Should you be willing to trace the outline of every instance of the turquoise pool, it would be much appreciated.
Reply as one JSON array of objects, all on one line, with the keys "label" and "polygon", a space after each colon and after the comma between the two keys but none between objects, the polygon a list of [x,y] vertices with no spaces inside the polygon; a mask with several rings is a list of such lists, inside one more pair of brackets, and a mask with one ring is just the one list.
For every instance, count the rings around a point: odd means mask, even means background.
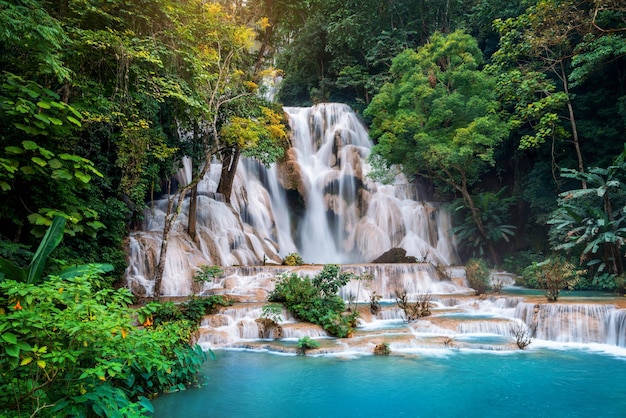
[{"label": "turquoise pool", "polygon": [[225,418],[252,417],[500,417],[626,417],[626,357],[577,349],[536,348],[531,350],[502,352],[436,350],[392,356],[327,356],[309,357],[242,351],[216,351],[216,359],[208,361],[204,367],[205,381],[201,388],[165,395],[154,401],[155,410],[154,417],[221,417]]}]

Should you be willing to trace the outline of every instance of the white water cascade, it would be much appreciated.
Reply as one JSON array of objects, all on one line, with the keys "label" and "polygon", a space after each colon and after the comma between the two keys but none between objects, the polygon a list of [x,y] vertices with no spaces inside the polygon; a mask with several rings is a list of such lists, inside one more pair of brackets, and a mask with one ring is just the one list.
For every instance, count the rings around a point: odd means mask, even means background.
[{"label": "white water cascade", "polygon": [[[394,304],[389,302],[375,316],[370,313],[366,304],[359,304],[359,324],[354,337],[338,341],[336,345],[327,345],[323,352],[340,352],[344,351],[371,352],[374,346],[383,341],[388,342],[393,351],[417,349],[466,348],[488,350],[516,350],[515,329],[525,328],[533,341],[563,344],[604,344],[610,352],[613,346],[620,350],[626,349],[626,309],[618,309],[612,304],[582,303],[529,303],[520,297],[497,295],[480,298],[471,295],[445,296],[433,295],[431,301],[431,315],[410,323],[406,322],[404,312]],[[329,338],[323,329],[316,325],[298,322],[284,309],[281,315],[282,320],[278,324],[281,329],[280,335],[270,333],[262,337],[262,326],[258,321],[261,316],[262,302],[249,302],[225,308],[202,323],[198,343],[207,348],[227,347],[280,350],[284,349],[283,342],[296,340],[306,335],[312,338]]]},{"label": "white water cascade", "polygon": [[[446,267],[457,262],[454,246],[448,234],[450,224],[449,215],[434,204],[420,201],[415,187],[399,176],[394,185],[383,185],[368,178],[369,167],[367,160],[372,145],[364,125],[347,105],[331,103],[307,108],[286,108],[292,133],[291,147],[282,161],[267,168],[252,160],[242,159],[238,167],[229,204],[216,191],[221,166],[216,163],[198,187],[197,240],[193,240],[186,234],[188,198],[184,204],[178,219],[171,231],[161,293],[168,296],[183,296],[208,290],[192,282],[194,274],[201,265],[237,266],[259,266],[266,263],[280,264],[282,257],[295,252],[301,255],[306,263],[326,264],[368,263],[393,247],[403,248],[408,256]],[[146,211],[142,230],[131,234],[129,246],[129,266],[126,273],[127,282],[134,294],[147,297],[153,293],[153,277],[158,258],[167,200],[152,202]],[[418,280],[431,283],[433,279],[419,278],[425,273],[417,271]],[[428,287],[422,287],[421,292],[434,291]],[[184,182],[184,172],[179,181]]]}]

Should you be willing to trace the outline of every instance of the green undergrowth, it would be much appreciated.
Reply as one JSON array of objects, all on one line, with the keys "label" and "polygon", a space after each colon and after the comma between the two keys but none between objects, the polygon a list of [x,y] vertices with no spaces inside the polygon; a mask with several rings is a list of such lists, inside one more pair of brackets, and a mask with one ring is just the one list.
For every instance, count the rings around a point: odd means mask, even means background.
[{"label": "green undergrowth", "polygon": [[150,303],[138,309],[132,307],[133,297],[127,289],[113,289],[105,285],[102,277],[95,272],[68,279],[52,276],[38,285],[6,280],[0,282],[0,417],[106,416],[111,417],[148,416],[152,411],[151,398],[165,392],[180,390],[200,384],[198,372],[207,355],[194,341],[199,318],[220,304],[229,302],[220,297],[192,298],[182,303]]}]

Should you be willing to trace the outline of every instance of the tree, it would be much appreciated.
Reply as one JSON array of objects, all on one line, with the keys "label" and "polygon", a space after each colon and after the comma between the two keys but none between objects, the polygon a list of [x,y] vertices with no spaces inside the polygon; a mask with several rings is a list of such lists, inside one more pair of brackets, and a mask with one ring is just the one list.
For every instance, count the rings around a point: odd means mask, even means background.
[{"label": "tree", "polygon": [[537,281],[539,287],[545,291],[545,296],[549,302],[557,302],[561,291],[565,289],[569,290],[573,290],[580,281],[581,277],[585,272],[576,268],[576,266],[563,258],[558,256],[554,256],[539,263],[535,262],[530,266],[525,269],[525,275],[534,275]]},{"label": "tree", "polygon": [[470,212],[462,199],[457,199],[451,206],[453,211],[460,216],[456,216],[456,225],[450,230],[457,239],[459,247],[470,249],[472,257],[483,257],[489,243],[496,244],[502,241],[509,242],[510,238],[515,235],[515,226],[510,224],[510,207],[518,200],[516,196],[505,197],[506,188],[502,188],[497,192],[482,192],[472,195],[474,203],[480,212],[486,234],[486,240],[479,232]]},{"label": "tree", "polygon": [[285,41],[278,54],[278,66],[284,71],[285,77],[278,96],[288,105],[301,105],[324,101],[340,101],[349,103],[361,110],[384,83],[393,58],[403,50],[425,44],[434,31],[449,32],[463,25],[474,2],[439,0],[395,1],[379,1],[375,0],[353,1],[326,0],[313,2],[297,2],[307,4],[303,20],[292,20],[279,31],[285,34]]},{"label": "tree", "polygon": [[[572,141],[578,171],[583,173],[585,166],[579,125],[574,102],[576,96],[571,90],[602,63],[626,53],[622,36],[625,7],[618,2],[559,0],[539,0],[528,7],[525,12],[513,18],[495,20],[494,25],[500,34],[500,49],[493,54],[493,72],[499,76],[498,90],[505,107],[511,114],[511,122],[515,128],[530,127],[532,132],[521,135],[520,149],[535,148],[544,143],[551,141],[553,155],[556,141]],[[580,178],[582,187],[586,187],[585,178]],[[560,121],[566,121],[569,126],[563,125]],[[553,166],[558,165],[553,156]]]},{"label": "tree", "polygon": [[548,222],[550,229],[550,240],[554,250],[562,250],[576,255],[581,261],[594,268],[597,274],[605,272],[613,277],[620,292],[623,292],[624,282],[624,245],[626,241],[626,149],[615,160],[613,164],[606,168],[591,168],[584,173],[569,169],[564,169],[562,175],[569,178],[584,179],[589,188],[583,189],[574,189],[559,194],[559,206]]},{"label": "tree", "polygon": [[430,43],[416,51],[408,50],[395,57],[391,70],[392,82],[385,84],[364,113],[371,121],[371,135],[377,142],[373,149],[373,155],[381,156],[385,164],[399,164],[405,173],[432,179],[460,194],[480,235],[488,245],[489,254],[495,263],[499,258],[490,242],[481,214],[471,195],[471,188],[488,168],[494,165],[494,150],[508,135],[508,126],[498,117],[498,104],[493,93],[494,79],[479,69],[483,57],[474,39],[460,31],[447,35],[437,33],[432,36]]}]

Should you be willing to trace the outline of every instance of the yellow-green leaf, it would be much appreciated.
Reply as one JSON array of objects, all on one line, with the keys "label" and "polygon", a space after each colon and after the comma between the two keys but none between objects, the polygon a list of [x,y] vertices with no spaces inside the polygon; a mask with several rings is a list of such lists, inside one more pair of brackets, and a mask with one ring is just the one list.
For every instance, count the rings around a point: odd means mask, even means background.
[{"label": "yellow-green leaf", "polygon": [[35,150],[40,147],[33,141],[28,140],[24,140],[23,142],[22,140],[22,144],[25,150]]},{"label": "yellow-green leaf", "polygon": [[43,159],[38,157],[34,157],[30,159],[32,160],[31,161],[40,166],[43,167],[47,165],[47,162]]}]

